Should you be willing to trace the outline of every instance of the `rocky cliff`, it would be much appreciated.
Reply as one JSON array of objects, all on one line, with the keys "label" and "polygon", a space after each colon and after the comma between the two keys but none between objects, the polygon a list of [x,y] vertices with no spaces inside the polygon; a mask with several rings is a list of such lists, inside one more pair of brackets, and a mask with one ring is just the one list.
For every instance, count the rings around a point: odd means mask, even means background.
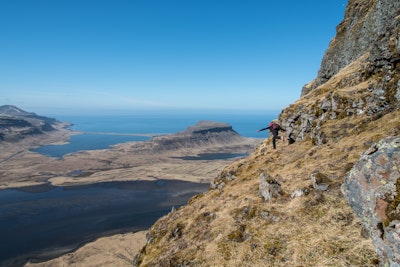
[{"label": "rocky cliff", "polygon": [[168,151],[186,148],[202,147],[206,146],[221,145],[239,144],[239,143],[248,141],[248,139],[240,135],[232,129],[232,126],[226,123],[207,121],[199,121],[199,122],[183,131],[178,133],[154,137],[150,141],[137,144],[137,145],[146,147],[152,151]]},{"label": "rocky cliff", "polygon": [[399,15],[400,2],[394,0],[390,1],[368,0],[349,0],[344,16],[344,20],[337,26],[337,31],[336,35],[332,40],[324,55],[318,75],[315,80],[303,87],[302,96],[321,85],[325,83],[344,68],[354,62],[359,61],[360,69],[352,72],[348,78],[343,80],[340,87],[348,87],[366,80],[379,73],[381,83],[386,83],[392,80],[388,87],[393,90],[396,86],[392,79],[396,71],[399,60],[399,44],[398,39],[399,23]]},{"label": "rocky cliff", "polygon": [[[385,137],[399,135],[400,129],[400,2],[391,0],[350,0],[347,5],[343,22],[337,27],[337,33],[325,53],[317,78],[303,88],[301,98],[283,110],[279,117],[279,122],[296,141],[293,145],[278,143],[278,148],[275,152],[267,139],[249,157],[227,166],[213,182],[209,191],[192,199],[187,205],[162,218],[152,226],[147,235],[147,243],[135,259],[136,266],[378,266],[390,262],[395,266],[400,263],[395,259],[386,260],[398,252],[389,247],[384,249],[375,248],[374,244],[383,245],[375,237],[385,238],[385,231],[397,232],[396,228],[390,227],[396,219],[398,183],[391,181],[391,191],[397,194],[382,196],[390,209],[395,216],[381,222],[378,232],[369,228],[365,221],[358,218],[341,191],[346,176],[358,171],[350,171],[360,159],[360,154]],[[398,247],[397,238],[386,240]],[[380,214],[387,216],[388,211],[383,207]],[[392,168],[399,169],[396,163]]]}]

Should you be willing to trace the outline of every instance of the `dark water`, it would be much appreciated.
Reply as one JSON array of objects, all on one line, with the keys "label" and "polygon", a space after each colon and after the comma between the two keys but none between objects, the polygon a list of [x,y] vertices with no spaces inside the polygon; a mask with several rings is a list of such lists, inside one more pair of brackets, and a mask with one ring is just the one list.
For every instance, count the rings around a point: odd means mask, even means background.
[{"label": "dark water", "polygon": [[18,189],[0,190],[0,266],[4,265],[11,259],[19,259],[11,266],[18,266],[29,258],[43,260],[74,249],[79,245],[101,236],[128,231],[137,231],[146,229],[154,223],[157,219],[171,211],[171,207],[177,207],[185,204],[189,198],[208,189],[209,185],[179,181],[157,181],[115,182],[102,183],[84,186],[62,187],[41,186]]}]

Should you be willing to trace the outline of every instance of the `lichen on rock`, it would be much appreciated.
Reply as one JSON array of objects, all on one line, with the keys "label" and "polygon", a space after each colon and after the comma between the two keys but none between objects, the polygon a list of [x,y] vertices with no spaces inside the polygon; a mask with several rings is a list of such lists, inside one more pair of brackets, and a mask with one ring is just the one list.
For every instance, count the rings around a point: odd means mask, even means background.
[{"label": "lichen on rock", "polygon": [[342,192],[352,208],[361,220],[368,231],[374,243],[376,249],[383,263],[392,266],[400,266],[400,163],[400,137],[390,137],[382,140],[378,143],[371,146],[366,152],[362,154],[360,161],[353,167],[342,186]]}]

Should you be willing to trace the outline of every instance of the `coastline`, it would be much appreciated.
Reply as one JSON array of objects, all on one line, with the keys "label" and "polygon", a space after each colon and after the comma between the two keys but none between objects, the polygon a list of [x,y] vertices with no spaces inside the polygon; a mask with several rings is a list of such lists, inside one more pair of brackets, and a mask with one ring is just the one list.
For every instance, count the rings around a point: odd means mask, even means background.
[{"label": "coastline", "polygon": [[[48,157],[28,150],[43,145],[67,143],[71,135],[79,133],[68,129],[69,123],[58,123],[56,131],[38,136],[32,136],[21,141],[16,144],[0,143],[0,149],[5,152],[0,157],[1,169],[0,182],[0,189],[36,186],[40,185],[67,186],[92,184],[101,182],[147,180],[179,180],[200,183],[210,183],[222,170],[226,165],[240,158],[191,160],[186,160],[200,154],[215,153],[250,153],[261,139],[251,138],[244,138],[233,144],[224,144],[214,143],[198,147],[180,147],[175,150],[155,150],[146,142],[133,142],[117,144],[107,149],[89,150],[64,155],[62,159]],[[59,266],[132,266],[132,259],[145,243],[145,231],[138,233],[125,233],[101,237],[88,243],[77,244],[76,248],[48,251],[47,258],[57,257],[43,262],[29,262],[24,266],[38,266],[42,267]]]},{"label": "coastline", "polygon": [[0,189],[15,188],[50,184],[54,186],[63,186],[83,184],[91,184],[100,182],[113,181],[156,180],[158,179],[179,180],[201,183],[209,183],[228,164],[241,158],[240,157],[216,159],[190,160],[184,160],[202,154],[213,154],[234,153],[245,155],[251,152],[262,139],[250,138],[244,138],[232,144],[212,144],[196,147],[179,147],[173,150],[152,148],[152,143],[145,141],[130,142],[117,144],[107,149],[89,150],[84,150],[64,155],[61,159],[49,157],[30,151],[30,149],[43,145],[55,144],[68,141],[70,136],[77,133],[66,128],[68,123],[60,123],[55,131],[38,136],[29,137],[16,143],[0,143],[0,148],[3,152],[0,156]]}]

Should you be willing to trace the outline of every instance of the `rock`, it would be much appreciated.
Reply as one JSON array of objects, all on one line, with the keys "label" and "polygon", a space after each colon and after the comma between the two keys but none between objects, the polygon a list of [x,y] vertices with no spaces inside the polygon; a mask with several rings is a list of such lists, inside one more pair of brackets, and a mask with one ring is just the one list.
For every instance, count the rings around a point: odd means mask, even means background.
[{"label": "rock", "polygon": [[[373,119],[389,112],[400,108],[400,56],[399,52],[400,42],[399,36],[400,28],[400,1],[388,0],[365,0],[361,1],[349,0],[347,6],[344,19],[337,27],[337,31],[323,57],[317,78],[305,85],[301,94],[303,100],[313,98],[317,100],[313,104],[305,105],[305,101],[299,101],[283,110],[279,117],[282,126],[298,141],[311,138],[313,145],[321,145],[332,139],[341,138],[345,131],[337,131],[335,137],[331,136],[324,132],[324,125],[329,121],[354,116],[367,115]],[[341,91],[345,88],[351,88],[351,91]]]},{"label": "rock", "polygon": [[291,197],[292,199],[306,195],[305,194],[305,192],[301,189],[296,189],[296,190],[292,192]]},{"label": "rock", "polygon": [[322,191],[326,191],[331,183],[332,183],[332,180],[326,175],[318,171],[311,174],[311,178],[313,186],[314,189]]},{"label": "rock", "polygon": [[281,192],[281,188],[279,183],[268,174],[261,174],[260,176],[259,193],[263,198],[265,202],[267,202],[274,197],[279,197]]},{"label": "rock", "polygon": [[400,266],[400,163],[400,137],[392,137],[381,140],[378,144],[372,145],[361,157],[360,161],[352,168],[341,188],[345,197],[357,215],[362,221],[372,239],[381,262],[382,266]]},{"label": "rock", "polygon": [[[400,1],[388,0],[374,1],[376,0],[363,0],[361,5],[359,1],[350,0],[346,9],[344,20],[337,26],[337,32],[335,37],[331,42],[328,49],[325,53],[316,79],[303,87],[302,96],[305,95],[327,81],[347,65],[368,52],[369,56],[368,61],[381,66],[389,63],[387,59],[391,59],[398,57],[398,49],[393,43],[398,36]],[[362,72],[352,78],[349,82],[357,82],[372,74],[375,71],[366,69]]]}]

